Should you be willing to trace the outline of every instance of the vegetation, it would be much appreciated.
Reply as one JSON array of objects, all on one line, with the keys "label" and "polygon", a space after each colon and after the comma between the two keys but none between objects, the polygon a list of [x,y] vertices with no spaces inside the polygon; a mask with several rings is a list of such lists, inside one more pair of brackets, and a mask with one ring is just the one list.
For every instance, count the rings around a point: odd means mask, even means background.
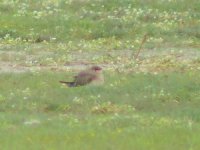
[{"label": "vegetation", "polygon": [[[14,1],[2,0],[0,4],[0,106],[0,149],[9,150],[37,149],[48,150],[62,149],[85,150],[92,149],[123,150],[137,149],[142,150],[151,149],[198,150],[200,146],[199,142],[200,136],[200,111],[199,107],[200,101],[200,54],[199,50],[200,46],[200,2],[196,0],[161,0],[120,0],[56,0],[36,1],[18,0]],[[74,73],[88,65],[98,64],[104,68],[105,84],[97,87],[89,86],[69,88],[60,84],[59,80],[71,80]],[[149,35],[137,59],[134,58],[145,34]]]}]

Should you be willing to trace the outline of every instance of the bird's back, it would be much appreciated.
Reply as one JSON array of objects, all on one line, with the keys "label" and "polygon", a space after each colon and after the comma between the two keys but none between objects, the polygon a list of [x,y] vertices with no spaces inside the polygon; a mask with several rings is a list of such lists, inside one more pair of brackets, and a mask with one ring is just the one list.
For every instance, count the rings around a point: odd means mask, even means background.
[{"label": "bird's back", "polygon": [[96,77],[96,75],[95,74],[91,72],[84,71],[80,73],[76,76],[75,81],[76,86],[79,86],[88,84],[92,82]]}]

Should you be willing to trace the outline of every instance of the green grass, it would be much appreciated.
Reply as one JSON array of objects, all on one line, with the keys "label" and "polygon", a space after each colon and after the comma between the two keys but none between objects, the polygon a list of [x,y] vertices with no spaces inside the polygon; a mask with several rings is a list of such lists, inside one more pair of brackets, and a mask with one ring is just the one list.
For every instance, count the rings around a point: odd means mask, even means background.
[{"label": "green grass", "polygon": [[0,144],[5,149],[26,149],[28,145],[30,149],[94,149],[130,149],[130,148],[139,149],[199,149],[199,135],[200,113],[199,109],[200,97],[199,93],[200,89],[199,72],[171,73],[162,73],[158,75],[146,74],[120,74],[113,72],[111,76],[109,72],[105,72],[106,80],[106,84],[99,87],[93,87],[89,86],[74,88],[67,88],[57,82],[67,76],[63,73],[42,72],[38,73],[8,74],[0,74],[1,84],[0,86],[1,94],[0,100],[1,120],[0,126],[1,134]]},{"label": "green grass", "polygon": [[[129,0],[123,1],[111,0],[91,1],[93,0],[85,1],[80,0],[72,1],[65,1],[61,0],[41,2],[37,1],[25,2],[27,1],[15,1],[11,2],[7,0],[3,0],[0,11],[0,17],[2,18],[0,22],[0,38],[2,38],[4,42],[11,42],[27,39],[35,41],[38,36],[49,36],[56,39],[56,42],[63,42],[68,43],[70,40],[76,48],[81,39],[87,46],[87,41],[97,41],[100,50],[105,44],[112,49],[120,49],[127,48],[132,49],[138,46],[138,40],[140,41],[144,34],[148,33],[150,38],[146,46],[151,47],[154,45],[166,44],[172,46],[188,46],[199,47],[199,39],[200,35],[199,30],[199,10],[200,3],[195,0],[189,1],[185,0],[181,1],[162,1],[154,0],[148,1],[142,0]],[[98,43],[99,39],[103,39],[107,42]],[[127,44],[120,44],[120,42],[125,43]],[[112,39],[114,39],[114,44],[112,40]]]},{"label": "green grass", "polygon": [[[199,46],[200,40],[200,1],[196,0],[117,0],[60,0],[32,1],[22,0],[18,1],[2,0],[0,4],[0,135],[0,149],[7,150],[55,150],[59,149],[84,150],[96,149],[101,150],[128,150],[132,149],[139,150],[172,150],[200,150],[200,128],[200,79],[200,60]],[[89,86],[73,88],[68,88],[60,84],[58,80],[72,80],[73,72],[80,69],[89,64],[98,64],[103,67],[105,76],[105,84],[99,87]],[[132,59],[146,33],[148,37],[137,60]],[[48,40],[37,44],[38,39]]]}]

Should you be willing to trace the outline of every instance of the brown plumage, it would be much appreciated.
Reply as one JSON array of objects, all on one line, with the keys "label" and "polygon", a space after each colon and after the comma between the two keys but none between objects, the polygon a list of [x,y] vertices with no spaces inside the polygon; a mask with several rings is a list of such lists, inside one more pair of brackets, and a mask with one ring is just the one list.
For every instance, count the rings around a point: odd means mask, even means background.
[{"label": "brown plumage", "polygon": [[74,77],[74,81],[72,82],[61,81],[59,82],[65,84],[70,87],[74,87],[81,86],[89,84],[98,85],[102,84],[104,81],[102,70],[102,68],[98,66],[92,66],[91,68],[84,70],[79,73],[78,74],[78,75]]}]

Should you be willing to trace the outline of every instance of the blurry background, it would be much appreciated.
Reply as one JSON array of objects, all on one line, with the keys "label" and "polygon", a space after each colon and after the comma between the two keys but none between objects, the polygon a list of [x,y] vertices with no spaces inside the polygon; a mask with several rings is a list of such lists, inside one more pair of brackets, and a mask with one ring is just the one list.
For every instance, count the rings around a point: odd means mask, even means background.
[{"label": "blurry background", "polygon": [[[86,150],[92,149],[101,150],[128,150],[132,149],[143,150],[170,150],[200,150],[200,128],[200,50],[200,1],[196,0],[73,0],[0,0],[0,149],[5,150],[55,150],[59,149]],[[105,84],[98,87],[87,86],[75,88],[68,88],[60,84],[59,80],[71,81],[77,72],[92,64],[97,64],[103,68],[105,77]],[[136,60],[134,56],[140,47],[145,35],[148,35]]]}]

